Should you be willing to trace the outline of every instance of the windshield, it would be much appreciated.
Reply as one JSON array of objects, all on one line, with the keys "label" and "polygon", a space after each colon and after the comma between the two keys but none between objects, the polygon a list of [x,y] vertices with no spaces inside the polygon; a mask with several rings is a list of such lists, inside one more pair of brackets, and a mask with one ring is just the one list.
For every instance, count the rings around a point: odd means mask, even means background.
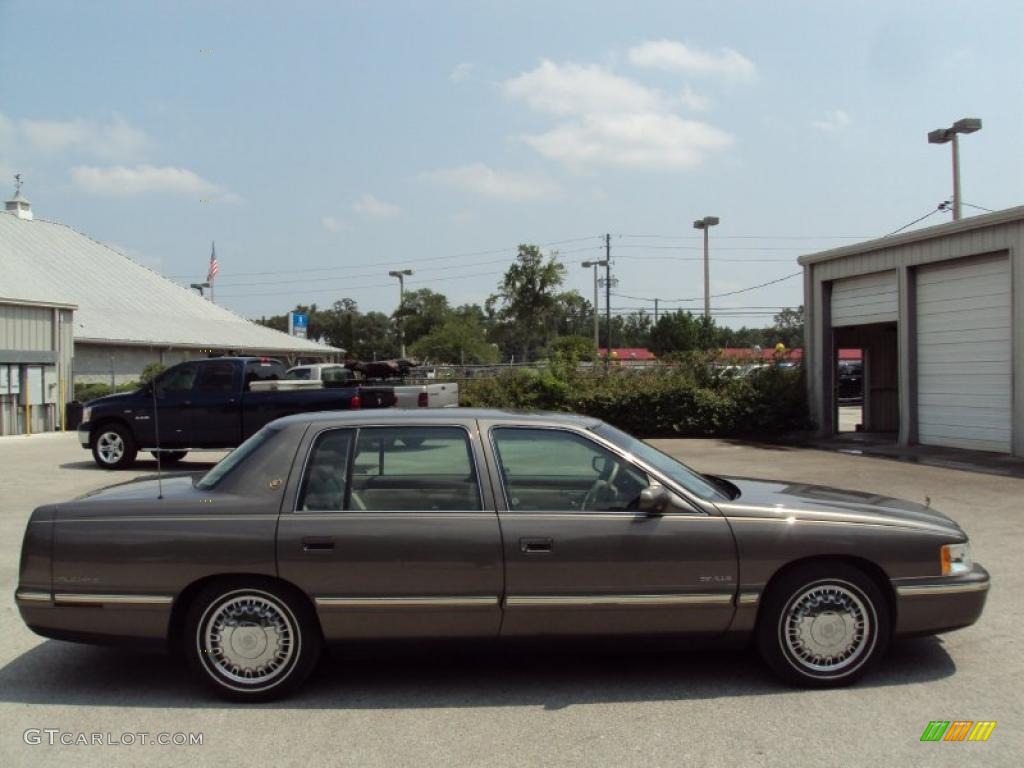
[{"label": "windshield", "polygon": [[704,477],[680,462],[646,443],[608,424],[602,424],[593,430],[598,435],[613,442],[701,499],[712,501],[724,501],[728,498]]},{"label": "windshield", "polygon": [[272,437],[278,433],[280,429],[272,429],[268,427],[264,427],[245,441],[217,464],[199,480],[195,487],[205,490],[212,489],[225,477],[250,456],[256,452]]}]

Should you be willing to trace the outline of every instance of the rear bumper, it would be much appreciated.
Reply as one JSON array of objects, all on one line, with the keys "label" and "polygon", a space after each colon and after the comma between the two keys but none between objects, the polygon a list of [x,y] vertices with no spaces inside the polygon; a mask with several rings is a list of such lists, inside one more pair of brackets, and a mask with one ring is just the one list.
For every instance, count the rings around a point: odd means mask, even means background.
[{"label": "rear bumper", "polygon": [[982,566],[975,564],[970,572],[951,577],[896,579],[892,581],[897,601],[897,616],[895,633],[899,635],[922,634],[935,634],[971,625],[978,620],[984,607],[990,586],[990,576]]}]

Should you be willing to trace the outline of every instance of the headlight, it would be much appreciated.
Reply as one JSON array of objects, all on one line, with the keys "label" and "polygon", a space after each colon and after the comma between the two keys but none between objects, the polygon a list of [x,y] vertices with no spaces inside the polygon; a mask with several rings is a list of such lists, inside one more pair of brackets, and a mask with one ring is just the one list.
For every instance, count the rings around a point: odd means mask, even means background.
[{"label": "headlight", "polygon": [[969,542],[958,544],[951,544],[942,546],[940,551],[941,567],[942,576],[946,576],[962,574],[970,571],[973,566]]},{"label": "headlight", "polygon": [[87,406],[83,408],[82,417],[82,422],[87,422],[91,420],[91,406]]}]

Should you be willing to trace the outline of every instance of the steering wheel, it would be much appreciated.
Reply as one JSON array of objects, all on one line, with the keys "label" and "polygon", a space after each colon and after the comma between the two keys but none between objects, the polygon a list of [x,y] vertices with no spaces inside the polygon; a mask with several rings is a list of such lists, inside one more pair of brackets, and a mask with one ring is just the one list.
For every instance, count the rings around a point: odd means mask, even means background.
[{"label": "steering wheel", "polygon": [[617,460],[610,460],[611,466],[610,470],[607,469],[600,474],[586,494],[581,505],[581,511],[586,511],[590,510],[597,498],[598,493],[604,488],[610,487],[614,489],[614,482],[620,471],[621,465]]}]

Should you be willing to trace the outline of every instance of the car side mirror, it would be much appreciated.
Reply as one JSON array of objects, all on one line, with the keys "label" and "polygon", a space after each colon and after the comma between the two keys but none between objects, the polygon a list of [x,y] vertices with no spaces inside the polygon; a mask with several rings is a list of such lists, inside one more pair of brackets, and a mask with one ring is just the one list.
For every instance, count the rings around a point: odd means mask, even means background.
[{"label": "car side mirror", "polygon": [[669,492],[662,486],[657,484],[653,484],[641,490],[637,504],[638,510],[649,515],[662,515],[672,501]]}]

